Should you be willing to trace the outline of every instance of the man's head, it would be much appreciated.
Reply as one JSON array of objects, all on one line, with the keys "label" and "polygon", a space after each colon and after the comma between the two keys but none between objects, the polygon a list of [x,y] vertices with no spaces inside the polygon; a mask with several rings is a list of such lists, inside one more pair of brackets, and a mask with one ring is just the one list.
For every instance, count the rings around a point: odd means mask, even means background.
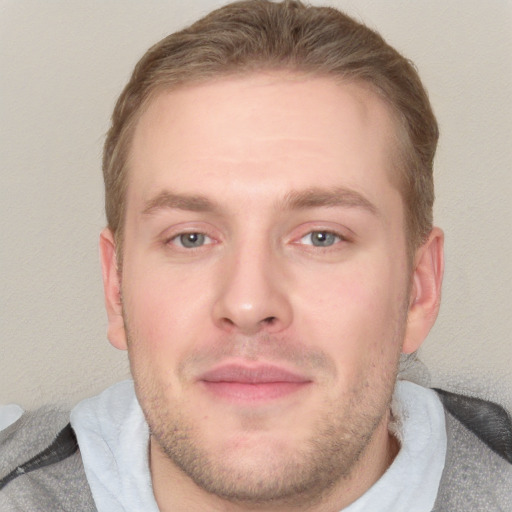
[{"label": "man's head", "polygon": [[[328,502],[340,508],[361,494],[382,474],[397,450],[389,431],[390,405],[400,353],[418,349],[436,317],[442,272],[442,234],[430,225],[430,216],[412,222],[405,183],[414,182],[415,198],[431,205],[432,191],[420,183],[431,182],[431,161],[437,135],[434,123],[420,123],[413,136],[431,131],[430,160],[420,168],[404,130],[413,108],[402,114],[389,98],[392,80],[407,82],[431,119],[427,99],[412,68],[377,37],[333,10],[307,10],[297,3],[250,2],[227,7],[152,49],[138,66],[114,113],[114,125],[106,145],[106,167],[120,161],[122,202],[117,219],[113,212],[100,240],[111,343],[128,351],[137,394],[151,430],[151,465],[154,490],[159,503],[185,493],[224,510],[225,503],[290,508]],[[326,70],[328,48],[332,67],[336,55],[344,55],[344,74]],[[136,95],[127,92],[158,80],[162,85],[145,86],[147,93]],[[271,32],[274,42],[264,52],[260,43]],[[403,107],[407,102],[395,91],[393,98]],[[322,59],[314,54],[317,45],[323,48]],[[119,260],[120,240],[123,244],[122,271]],[[259,44],[260,53],[243,48]],[[414,173],[404,174],[415,161]],[[160,61],[159,72],[149,72]]]},{"label": "man's head", "polygon": [[152,47],[139,62],[116,105],[105,145],[103,168],[106,190],[106,205],[107,221],[117,240],[119,264],[121,259],[127,179],[130,171],[129,156],[134,127],[153,97],[161,91],[222,78],[278,69],[300,72],[306,75],[328,76],[337,81],[365,83],[390,106],[394,120],[392,177],[404,198],[408,247],[411,254],[426,238],[432,226],[432,209],[434,197],[432,170],[438,135],[438,128],[426,93],[412,64],[384,41],[379,35],[333,8],[307,7],[296,1],[274,3],[263,0],[250,1],[231,4],[213,12],[187,29],[170,35]]}]

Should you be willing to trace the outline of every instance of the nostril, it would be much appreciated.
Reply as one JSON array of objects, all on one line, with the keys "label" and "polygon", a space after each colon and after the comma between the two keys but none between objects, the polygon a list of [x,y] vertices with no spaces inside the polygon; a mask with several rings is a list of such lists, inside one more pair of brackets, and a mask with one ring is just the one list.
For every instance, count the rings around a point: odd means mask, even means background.
[{"label": "nostril", "polygon": [[270,317],[266,317],[268,318],[263,319],[263,323],[265,323],[271,325],[276,321],[276,317],[272,316]]}]

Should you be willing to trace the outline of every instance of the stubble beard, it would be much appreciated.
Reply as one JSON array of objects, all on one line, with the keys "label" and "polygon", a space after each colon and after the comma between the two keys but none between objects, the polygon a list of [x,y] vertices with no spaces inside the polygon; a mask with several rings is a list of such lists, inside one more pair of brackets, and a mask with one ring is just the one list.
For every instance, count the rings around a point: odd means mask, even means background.
[{"label": "stubble beard", "polygon": [[184,418],[170,412],[159,399],[152,403],[160,405],[148,411],[146,416],[150,425],[152,440],[171,462],[203,490],[233,503],[245,504],[254,508],[270,506],[276,507],[313,506],[322,501],[338,483],[349,478],[371,440],[377,428],[387,416],[390,400],[378,405],[366,403],[368,409],[361,413],[361,399],[356,393],[349,407],[330,408],[323,416],[318,418],[311,432],[310,438],[294,450],[284,450],[280,453],[279,446],[274,445],[268,449],[262,449],[263,454],[255,460],[249,460],[229,454],[211,453],[201,442],[200,433]]},{"label": "stubble beard", "polygon": [[[201,489],[224,500],[257,508],[267,506],[312,506],[321,501],[342,481],[349,479],[373,437],[376,430],[387,418],[397,373],[399,356],[398,351],[393,368],[384,369],[377,356],[367,368],[367,375],[359,380],[356,387],[341,394],[334,399],[325,400],[306,440],[292,450],[279,450],[280,446],[263,447],[262,455],[251,459],[231,453],[221,454],[207,447],[195,420],[183,414],[178,404],[171,404],[162,386],[158,384],[150,369],[132,367],[138,397],[150,428],[152,443],[156,443],[160,452],[164,454],[172,465],[182,471]],[[403,335],[402,329],[394,334]]]}]

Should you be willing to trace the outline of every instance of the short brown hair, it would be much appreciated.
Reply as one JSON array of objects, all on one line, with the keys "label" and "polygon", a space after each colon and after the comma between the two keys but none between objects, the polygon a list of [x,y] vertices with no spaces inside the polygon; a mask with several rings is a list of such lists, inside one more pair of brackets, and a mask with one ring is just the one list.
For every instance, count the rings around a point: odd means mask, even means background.
[{"label": "short brown hair", "polygon": [[212,12],[186,29],[168,36],[148,50],[139,62],[116,104],[104,147],[103,166],[107,222],[116,239],[119,259],[122,245],[129,148],[136,122],[156,93],[186,84],[211,80],[224,76],[245,74],[262,70],[278,69],[358,81],[367,84],[388,103],[396,119],[398,148],[397,155],[397,183],[404,200],[406,233],[409,250],[414,249],[426,239],[432,227],[432,210],[434,198],[433,177],[433,161],[438,139],[438,127],[425,90],[413,65],[384,41],[380,35],[334,8],[307,6],[296,0],[275,3],[267,0],[248,0],[229,4]]}]

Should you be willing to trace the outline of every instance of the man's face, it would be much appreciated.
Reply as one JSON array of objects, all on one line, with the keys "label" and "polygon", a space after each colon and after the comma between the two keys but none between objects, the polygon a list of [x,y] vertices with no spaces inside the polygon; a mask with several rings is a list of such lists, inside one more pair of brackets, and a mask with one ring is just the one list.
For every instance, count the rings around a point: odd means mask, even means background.
[{"label": "man's face", "polygon": [[[322,491],[336,481],[349,478],[366,457],[373,441],[387,437],[388,412],[399,355],[407,332],[410,280],[404,234],[403,204],[399,191],[391,184],[393,123],[386,105],[362,85],[282,74],[258,74],[246,77],[225,79],[158,95],[143,114],[135,131],[130,158],[121,288],[125,333],[137,394],[152,431],[151,460],[166,459],[169,471],[183,472],[204,490],[231,499],[257,502]],[[123,333],[113,340],[118,347],[125,344]]]}]

